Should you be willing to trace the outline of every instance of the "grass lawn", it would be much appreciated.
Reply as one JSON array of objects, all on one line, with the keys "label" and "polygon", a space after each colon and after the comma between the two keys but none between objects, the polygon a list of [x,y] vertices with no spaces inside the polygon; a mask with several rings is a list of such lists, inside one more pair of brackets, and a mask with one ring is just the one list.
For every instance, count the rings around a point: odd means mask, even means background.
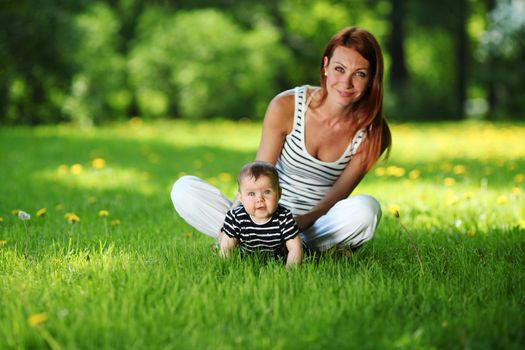
[{"label": "grass lawn", "polygon": [[[0,349],[407,349],[524,349],[525,337],[525,124],[452,123],[442,124],[401,124],[393,126],[394,147],[389,162],[379,162],[354,192],[374,195],[383,206],[383,217],[373,240],[348,259],[329,252],[318,259],[308,257],[300,269],[287,272],[280,263],[233,259],[223,261],[209,248],[213,241],[190,228],[176,214],[168,197],[173,181],[183,174],[194,174],[209,180],[232,197],[236,191],[234,176],[242,164],[253,159],[260,137],[259,123],[214,121],[198,123],[161,121],[148,124],[135,119],[130,122],[86,130],[66,126],[0,127]],[[414,236],[421,258],[420,264],[402,225]],[[32,215],[26,222],[14,215],[20,209]]]}]

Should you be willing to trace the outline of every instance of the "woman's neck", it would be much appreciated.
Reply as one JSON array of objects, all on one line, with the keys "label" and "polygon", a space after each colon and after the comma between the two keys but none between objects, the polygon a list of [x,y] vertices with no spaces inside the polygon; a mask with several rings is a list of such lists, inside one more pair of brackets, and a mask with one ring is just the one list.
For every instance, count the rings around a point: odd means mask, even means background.
[{"label": "woman's neck", "polygon": [[351,116],[351,106],[342,106],[337,104],[331,103],[327,97],[321,104],[317,103],[313,105],[315,105],[315,109],[319,117],[323,119],[323,121],[330,123],[334,123],[347,122]]},{"label": "woman's neck", "polygon": [[351,111],[353,106],[351,105],[344,105],[338,104],[333,102],[322,87],[318,87],[313,92],[311,96],[311,106],[320,114],[324,116],[328,119],[332,119],[342,121],[347,120],[352,115]]}]

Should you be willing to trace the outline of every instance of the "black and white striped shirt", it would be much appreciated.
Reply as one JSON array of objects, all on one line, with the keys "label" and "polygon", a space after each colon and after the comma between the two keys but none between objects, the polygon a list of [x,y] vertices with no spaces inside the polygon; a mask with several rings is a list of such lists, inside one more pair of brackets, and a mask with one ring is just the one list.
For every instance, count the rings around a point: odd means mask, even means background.
[{"label": "black and white striped shirt", "polygon": [[299,232],[296,224],[289,210],[280,205],[269,221],[263,224],[258,224],[253,221],[242,205],[228,211],[226,216],[223,228],[224,233],[230,237],[237,239],[242,253],[262,252],[277,253],[281,252],[286,241],[295,237]]},{"label": "black and white striped shirt", "polygon": [[355,135],[353,139],[339,159],[333,162],[323,162],[310,155],[306,150],[305,141],[305,117],[308,106],[306,99],[308,86],[295,87],[295,102],[294,123],[292,131],[287,135],[280,155],[276,163],[276,167],[282,189],[282,195],[279,203],[288,208],[295,215],[300,215],[306,213],[320,201],[332,187],[354,155],[365,136],[365,130],[361,129]]}]

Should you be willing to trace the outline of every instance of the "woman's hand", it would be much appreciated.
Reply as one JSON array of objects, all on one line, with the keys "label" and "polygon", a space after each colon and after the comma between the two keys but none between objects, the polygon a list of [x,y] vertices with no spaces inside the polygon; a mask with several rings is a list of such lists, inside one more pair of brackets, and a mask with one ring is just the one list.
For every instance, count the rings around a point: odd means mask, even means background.
[{"label": "woman's hand", "polygon": [[313,225],[317,218],[312,216],[309,212],[307,214],[295,216],[294,219],[300,231],[304,231]]}]

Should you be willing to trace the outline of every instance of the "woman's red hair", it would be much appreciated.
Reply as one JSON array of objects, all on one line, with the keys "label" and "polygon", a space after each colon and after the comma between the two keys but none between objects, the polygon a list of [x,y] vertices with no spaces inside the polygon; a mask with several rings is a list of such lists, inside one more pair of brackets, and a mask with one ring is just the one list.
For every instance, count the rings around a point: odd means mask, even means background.
[{"label": "woman's red hair", "polygon": [[373,35],[367,31],[356,27],[348,27],[335,34],[328,43],[324,51],[321,61],[320,77],[321,85],[321,105],[327,97],[326,80],[324,73],[324,56],[330,61],[335,49],[340,46],[353,49],[360,53],[369,63],[370,83],[365,95],[354,105],[349,113],[356,122],[356,126],[355,130],[366,129],[368,142],[366,142],[369,148],[361,150],[367,154],[363,164],[367,171],[372,167],[384,151],[388,149],[387,157],[391,146],[391,133],[388,125],[383,115],[383,77],[384,67],[382,51],[377,41]]}]

